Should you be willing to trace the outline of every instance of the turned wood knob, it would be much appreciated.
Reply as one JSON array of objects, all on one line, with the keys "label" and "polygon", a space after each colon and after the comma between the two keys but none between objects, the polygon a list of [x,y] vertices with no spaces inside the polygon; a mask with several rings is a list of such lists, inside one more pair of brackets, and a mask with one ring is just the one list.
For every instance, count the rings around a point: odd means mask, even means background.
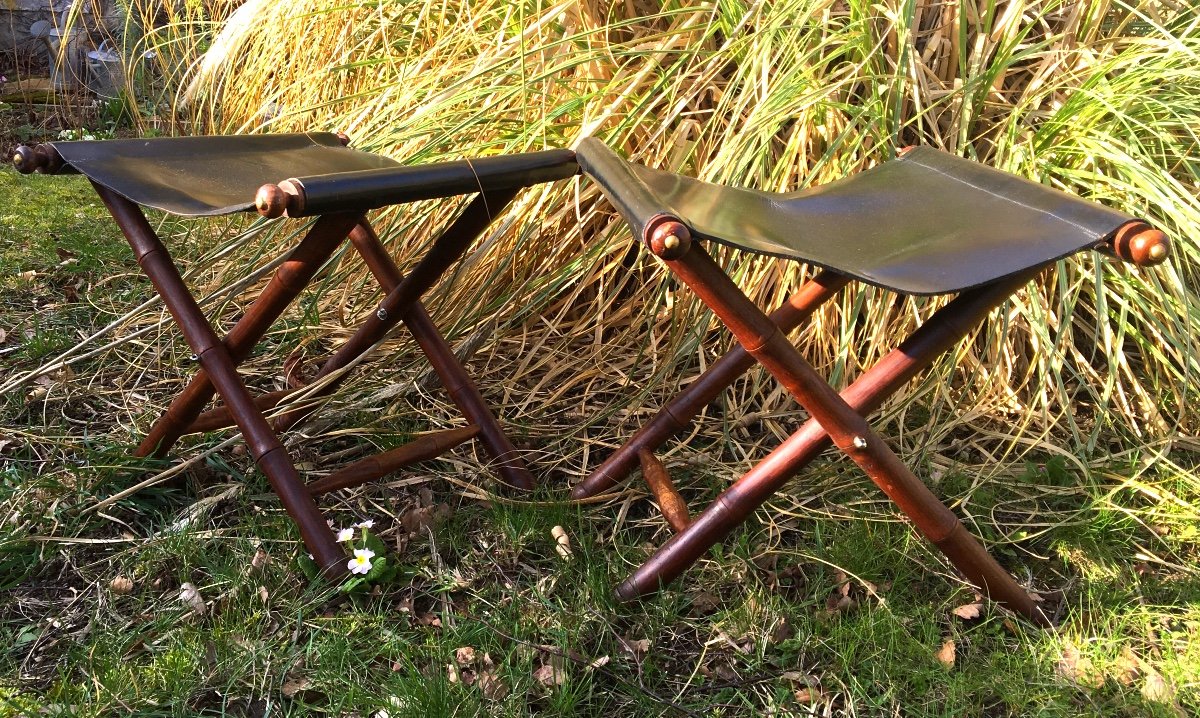
[{"label": "turned wood knob", "polygon": [[1135,221],[1126,224],[1117,230],[1110,243],[1112,253],[1124,261],[1140,266],[1151,266],[1159,264],[1166,260],[1171,254],[1171,242],[1163,232],[1141,221]]},{"label": "turned wood knob", "polygon": [[32,173],[42,165],[42,160],[34,148],[24,145],[17,147],[12,158],[12,162],[14,166],[20,173],[25,174]]},{"label": "turned wood knob", "polygon": [[285,214],[288,204],[288,196],[278,185],[270,184],[263,184],[256,193],[255,206],[259,214],[268,218],[278,218]]},{"label": "turned wood knob", "polygon": [[255,207],[259,214],[267,218],[277,218],[285,215],[296,217],[302,212],[304,205],[303,190],[295,180],[285,180],[277,185],[273,184],[266,184],[260,187],[255,198]]},{"label": "turned wood knob", "polygon": [[691,239],[690,231],[682,222],[670,217],[661,217],[651,223],[646,230],[647,238],[646,242],[651,251],[657,256],[665,260],[676,260],[690,249]]},{"label": "turned wood knob", "polygon": [[24,175],[34,172],[49,174],[56,174],[63,170],[66,163],[52,144],[39,144],[33,147],[22,145],[15,150],[12,160],[15,168]]}]

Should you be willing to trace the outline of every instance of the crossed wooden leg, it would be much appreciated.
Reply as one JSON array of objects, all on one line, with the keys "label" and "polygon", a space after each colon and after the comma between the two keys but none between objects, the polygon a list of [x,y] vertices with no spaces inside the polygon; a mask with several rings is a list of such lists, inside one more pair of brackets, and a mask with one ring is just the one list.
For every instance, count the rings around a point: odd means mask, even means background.
[{"label": "crossed wooden leg", "polygon": [[[487,227],[495,213],[510,201],[515,191],[478,196],[437,241],[408,277],[403,276],[364,217],[356,213],[332,213],[320,217],[222,342],[189,292],[168,253],[137,205],[98,184],[94,186],[127,238],[143,270],[156,287],[196,356],[202,369],[170,405],[137,449],[137,455],[163,456],[183,434],[235,425],[240,428],[256,461],[300,530],[306,545],[327,576],[334,578],[345,572],[345,559],[312,496],[372,480],[413,462],[435,457],[466,440],[479,436],[505,483],[518,488],[532,489],[533,478],[468,375],[419,300]],[[270,421],[262,413],[303,387],[251,397],[236,368],[347,237],[381,285],[386,295],[378,309],[322,367],[316,380],[326,379],[310,391],[312,400],[333,391],[346,375],[337,373],[383,338],[399,320],[405,321],[455,403],[470,423],[468,427],[427,434],[403,447],[355,462],[324,478],[305,485],[277,435],[315,411],[315,403],[293,409]],[[225,404],[201,415],[201,410],[216,392]]]},{"label": "crossed wooden leg", "polygon": [[799,431],[736,483],[617,589],[618,597],[628,600],[655,590],[674,579],[832,441],[861,468],[974,585],[992,599],[1044,626],[1050,622],[1032,599],[894,453],[870,427],[862,416],[877,407],[879,403],[966,333],[988,311],[1029,280],[1031,272],[964,293],[841,395],[822,379],[787,340],[780,328],[748,299],[701,248],[691,243],[689,231],[681,224],[666,217],[649,233],[651,250],[719,316],[749,355],[763,365],[813,416]]}]

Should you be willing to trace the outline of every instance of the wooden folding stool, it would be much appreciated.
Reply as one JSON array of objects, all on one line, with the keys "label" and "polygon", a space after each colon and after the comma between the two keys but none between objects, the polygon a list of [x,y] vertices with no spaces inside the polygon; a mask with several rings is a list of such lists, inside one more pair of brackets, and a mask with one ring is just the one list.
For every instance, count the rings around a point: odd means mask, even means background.
[{"label": "wooden folding stool", "polygon": [[[84,173],[111,213],[190,346],[201,369],[150,430],[135,453],[139,456],[163,456],[182,435],[236,425],[241,431],[257,463],[299,529],[310,552],[327,577],[337,577],[346,571],[346,558],[313,500],[316,495],[375,479],[412,462],[431,458],[477,435],[503,481],[516,488],[532,489],[533,477],[419,300],[525,186],[572,176],[578,171],[572,152],[560,150],[411,167],[377,155],[349,149],[344,135],[310,134],[176,138],[52,143],[17,149],[13,162],[22,173]],[[425,435],[405,446],[357,461],[319,480],[305,484],[276,435],[316,410],[312,405],[294,409],[269,420],[263,414],[296,391],[304,391],[310,401],[333,390],[346,374],[334,375],[374,345],[400,320],[406,324],[470,426]],[[183,216],[209,216],[256,209],[265,216],[319,217],[223,341],[218,337],[187,288],[162,241],[156,236],[139,205]],[[252,398],[236,368],[347,237],[383,289],[386,297],[356,332],[323,364],[311,388],[297,387]],[[368,223],[364,212],[384,205],[478,193],[407,276],[403,276]],[[200,414],[215,392],[225,404]]]},{"label": "wooden folding stool", "polygon": [[[601,495],[626,477],[641,458],[649,484],[679,531],[616,590],[622,600],[638,598],[675,579],[831,443],[851,458],[976,587],[994,600],[1042,625],[1049,621],[1033,600],[878,436],[863,418],[967,333],[992,310],[1056,260],[1087,248],[1098,248],[1138,265],[1153,265],[1166,259],[1171,248],[1164,234],[1131,216],[931,148],[914,147],[897,159],[838,182],[799,192],[777,194],[715,185],[625,162],[597,140],[587,139],[577,149],[581,170],[596,182],[646,246],[722,320],[740,342],[572,490],[573,498]],[[692,520],[651,452],[688,424],[701,409],[755,362],[761,363],[812,417]],[[839,395],[802,357],[785,336],[846,285],[856,279],[907,295],[959,294]],[[815,264],[825,268],[769,317],[753,304],[702,248],[702,239],[742,250]]]}]

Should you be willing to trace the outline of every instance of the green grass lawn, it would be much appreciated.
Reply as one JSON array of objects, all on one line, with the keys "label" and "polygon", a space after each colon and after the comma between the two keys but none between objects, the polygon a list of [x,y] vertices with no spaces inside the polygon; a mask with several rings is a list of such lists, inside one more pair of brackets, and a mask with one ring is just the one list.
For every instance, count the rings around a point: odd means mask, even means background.
[{"label": "green grass lawn", "polygon": [[[175,457],[195,460],[178,476],[99,509],[95,505],[166,466],[127,456],[184,373],[186,351],[168,329],[137,333],[160,317],[154,306],[138,321],[125,321],[90,345],[120,344],[13,389],[0,400],[0,715],[313,715],[358,716],[527,715],[1180,716],[1200,713],[1200,541],[1195,447],[1135,447],[1097,462],[1056,460],[999,469],[966,452],[948,470],[927,454],[904,452],[1016,576],[1044,597],[1061,621],[1056,631],[1040,631],[987,604],[976,618],[961,618],[974,594],[849,464],[828,456],[668,590],[638,605],[617,605],[610,591],[669,531],[637,490],[605,504],[577,506],[562,501],[580,465],[555,461],[555,452],[577,451],[580,437],[555,435],[550,421],[515,426],[522,441],[542,458],[544,486],[530,501],[482,500],[463,485],[494,486],[473,448],[324,502],[338,528],[369,519],[395,575],[347,592],[308,579],[300,538],[243,450],[220,434],[186,440]],[[84,180],[21,178],[6,168],[0,174],[0,378],[5,384],[117,320],[153,294]],[[409,432],[445,425],[438,392],[411,389],[373,406],[347,407],[342,424],[291,439],[304,469],[329,468],[328,455],[396,441]],[[761,455],[760,446],[714,420],[707,430],[666,457],[694,509]],[[255,366],[277,366],[306,326],[303,311],[290,318]],[[615,418],[597,430],[610,442],[630,430]],[[503,371],[487,369],[484,392],[496,400]],[[556,553],[555,525],[570,536],[570,559]],[[185,261],[212,248],[202,241],[177,251]],[[374,371],[409,371],[403,356]]]}]

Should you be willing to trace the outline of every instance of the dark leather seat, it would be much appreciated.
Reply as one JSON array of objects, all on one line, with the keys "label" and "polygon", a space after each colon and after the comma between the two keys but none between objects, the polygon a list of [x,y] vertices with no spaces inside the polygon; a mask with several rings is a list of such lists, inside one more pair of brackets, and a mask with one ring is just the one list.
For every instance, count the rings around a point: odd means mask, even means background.
[{"label": "dark leather seat", "polygon": [[[578,171],[572,151],[553,150],[404,167],[393,159],[343,146],[343,138],[330,132],[300,134],[213,136],[48,143],[63,164],[50,173],[77,172],[137,204],[182,216],[212,216],[256,209],[256,196],[263,185],[288,181],[294,191],[304,194],[303,214],[310,216],[332,212],[364,211],[394,204],[465,194],[517,189],[570,176]],[[23,171],[33,169],[42,158],[32,158]],[[25,156],[18,154],[18,168]]]},{"label": "dark leather seat", "polygon": [[401,166],[390,158],[345,147],[337,135],[325,132],[270,135],[210,136],[69,142],[51,143],[70,167],[137,204],[182,216],[210,216],[254,209],[255,194],[263,184],[301,175],[348,172]]},{"label": "dark leather seat", "polygon": [[822,266],[867,282],[908,294],[956,293],[1058,259],[1102,241],[1132,217],[1126,214],[932,148],[916,147],[901,157],[845,179],[814,188],[781,194],[717,185],[626,162],[600,142],[589,138],[580,144],[576,157],[583,171],[597,181],[639,235],[654,216],[667,213],[684,221],[696,236],[757,253],[792,258]]}]

